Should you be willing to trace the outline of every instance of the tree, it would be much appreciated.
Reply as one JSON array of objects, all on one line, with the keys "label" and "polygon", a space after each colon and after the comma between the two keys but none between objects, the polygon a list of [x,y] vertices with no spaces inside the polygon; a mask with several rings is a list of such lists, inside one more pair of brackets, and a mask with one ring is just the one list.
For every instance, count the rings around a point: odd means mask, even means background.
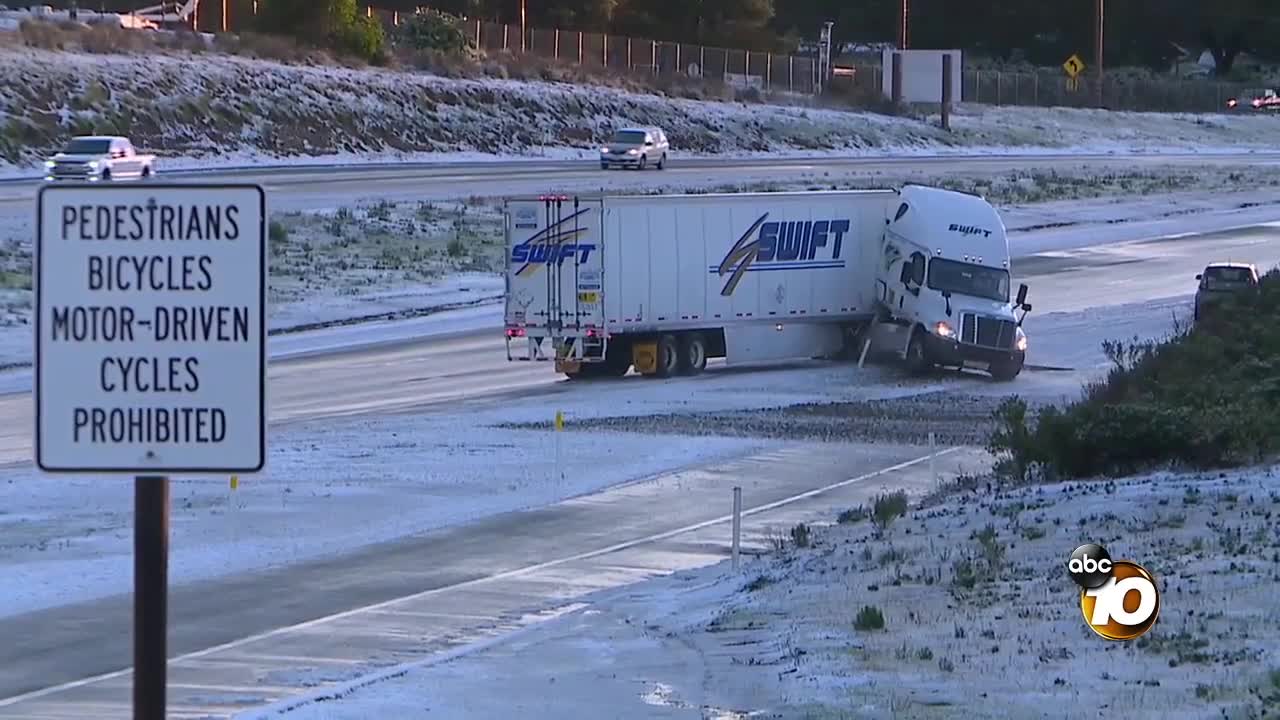
[{"label": "tree", "polygon": [[381,23],[359,12],[356,0],[260,0],[258,27],[264,32],[292,36],[304,42],[352,54],[367,60],[378,60],[384,52],[385,40]]},{"label": "tree", "polygon": [[621,32],[660,39],[714,45],[770,49],[778,43],[778,33],[770,29],[769,23],[774,14],[773,0],[624,0],[617,10],[615,27]]}]

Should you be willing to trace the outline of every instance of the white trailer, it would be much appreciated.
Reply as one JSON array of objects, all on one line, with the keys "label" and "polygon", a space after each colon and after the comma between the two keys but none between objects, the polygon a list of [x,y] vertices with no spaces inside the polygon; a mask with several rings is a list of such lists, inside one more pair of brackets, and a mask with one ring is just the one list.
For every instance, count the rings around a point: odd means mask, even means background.
[{"label": "white trailer", "polygon": [[[954,196],[956,226],[989,221],[996,211],[976,196],[910,187],[902,190],[593,197],[548,196],[509,200],[506,205],[507,258],[506,333],[509,360],[554,360],[557,371],[572,377],[625,375],[633,366],[642,374],[663,377],[701,372],[710,357],[737,363],[835,356],[877,336],[902,346],[887,348],[907,360],[919,347],[917,329],[930,335],[942,331],[932,307],[899,299],[885,273],[899,273],[910,298],[920,299],[920,289],[907,287],[915,280],[916,262],[909,251],[910,274],[898,268],[904,261],[888,251],[904,247],[894,228],[933,233],[918,218],[939,211],[938,197]],[[945,244],[969,250],[975,233],[945,232],[920,247]],[[934,205],[907,218],[898,208],[919,189]],[[946,295],[946,313],[961,307],[961,287],[923,296]],[[1009,284],[1007,242],[1002,255],[984,252]],[[945,364],[949,359],[931,343],[924,349]],[[980,312],[991,312],[989,300],[982,300]],[[1013,318],[1010,304],[1001,319]]]}]

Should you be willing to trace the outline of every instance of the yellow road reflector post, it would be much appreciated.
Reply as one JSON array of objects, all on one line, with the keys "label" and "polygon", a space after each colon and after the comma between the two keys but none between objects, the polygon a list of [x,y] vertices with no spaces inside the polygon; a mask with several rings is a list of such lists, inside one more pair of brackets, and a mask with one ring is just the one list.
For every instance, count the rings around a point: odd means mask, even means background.
[{"label": "yellow road reflector post", "polygon": [[555,456],[555,473],[558,478],[563,479],[564,475],[561,466],[561,433],[564,427],[563,411],[557,410],[555,414],[554,424],[555,434],[554,448]]},{"label": "yellow road reflector post", "polygon": [[232,475],[230,478],[230,489],[234,490],[238,489],[238,476]]}]

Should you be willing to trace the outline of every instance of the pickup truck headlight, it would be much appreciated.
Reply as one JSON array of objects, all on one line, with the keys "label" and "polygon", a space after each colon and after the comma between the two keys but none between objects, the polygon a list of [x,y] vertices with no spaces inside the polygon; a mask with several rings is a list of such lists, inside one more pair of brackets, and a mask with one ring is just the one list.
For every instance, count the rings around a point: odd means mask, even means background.
[{"label": "pickup truck headlight", "polygon": [[955,337],[955,332],[951,325],[943,320],[935,324],[934,329],[935,334],[940,337],[950,339]]},{"label": "pickup truck headlight", "polygon": [[46,160],[43,165],[48,169],[53,169],[57,164],[52,160]]},{"label": "pickup truck headlight", "polygon": [[1021,352],[1026,352],[1028,345],[1028,339],[1021,327],[1016,328],[1016,336],[1015,345],[1017,350]]},{"label": "pickup truck headlight", "polygon": [[88,162],[88,167],[95,169],[99,167],[100,163],[99,161],[95,160]]}]

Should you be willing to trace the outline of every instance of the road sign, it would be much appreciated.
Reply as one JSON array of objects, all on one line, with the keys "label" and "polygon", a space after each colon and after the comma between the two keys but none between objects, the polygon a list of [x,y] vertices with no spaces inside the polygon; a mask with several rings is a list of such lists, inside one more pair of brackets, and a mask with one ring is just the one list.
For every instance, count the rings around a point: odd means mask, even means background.
[{"label": "road sign", "polygon": [[1062,67],[1070,78],[1074,79],[1084,72],[1086,65],[1077,54],[1073,54],[1065,61]]},{"label": "road sign", "polygon": [[47,185],[38,192],[35,256],[36,325],[35,364],[35,461],[46,472],[130,473],[136,475],[256,473],[265,464],[266,300],[267,274],[264,191],[258,185],[137,184]]}]

